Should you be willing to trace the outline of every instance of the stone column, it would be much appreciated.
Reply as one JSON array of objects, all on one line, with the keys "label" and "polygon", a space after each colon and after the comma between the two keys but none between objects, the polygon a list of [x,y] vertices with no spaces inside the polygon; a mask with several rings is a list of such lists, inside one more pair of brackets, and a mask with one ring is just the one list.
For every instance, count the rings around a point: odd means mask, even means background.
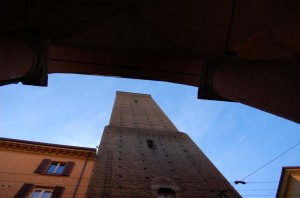
[{"label": "stone column", "polygon": [[37,36],[31,36],[20,36],[16,37],[0,36],[0,85],[22,82],[23,84],[43,86],[47,85],[48,45],[47,39]]},{"label": "stone column", "polygon": [[249,61],[245,60],[235,61],[213,61],[209,60],[206,65],[203,65],[201,76],[200,88],[199,89],[198,98],[218,100],[228,100],[242,103],[285,118],[296,122],[300,123],[300,73],[300,61]]}]

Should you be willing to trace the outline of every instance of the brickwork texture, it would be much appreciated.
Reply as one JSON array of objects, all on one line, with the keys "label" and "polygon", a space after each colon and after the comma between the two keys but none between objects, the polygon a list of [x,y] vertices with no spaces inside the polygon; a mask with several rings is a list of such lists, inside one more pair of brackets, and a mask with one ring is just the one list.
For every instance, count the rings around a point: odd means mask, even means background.
[{"label": "brickwork texture", "polygon": [[186,133],[179,132],[173,124],[149,95],[121,92],[117,92],[117,94],[109,126],[105,128],[101,141],[88,190],[87,197],[94,198],[141,197],[158,197],[158,191],[164,189],[171,190],[175,193],[169,196],[180,198],[213,197],[217,198],[222,197],[241,197],[205,155],[189,137]]}]

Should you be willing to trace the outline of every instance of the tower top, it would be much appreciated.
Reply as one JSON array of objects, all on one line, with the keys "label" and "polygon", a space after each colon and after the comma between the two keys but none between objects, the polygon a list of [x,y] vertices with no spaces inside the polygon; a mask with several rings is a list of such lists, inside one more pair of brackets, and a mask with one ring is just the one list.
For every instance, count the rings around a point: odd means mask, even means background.
[{"label": "tower top", "polygon": [[114,106],[109,125],[114,126],[118,126],[123,127],[145,129],[150,130],[171,131],[178,132],[178,130],[170,120],[155,102],[149,94],[143,94],[124,92],[117,91]]},{"label": "tower top", "polygon": [[137,97],[144,97],[142,96],[148,97],[146,96],[151,97],[151,95],[149,94],[135,93],[131,92],[117,91],[116,90],[116,95],[128,95],[126,96],[133,95],[137,95]]}]

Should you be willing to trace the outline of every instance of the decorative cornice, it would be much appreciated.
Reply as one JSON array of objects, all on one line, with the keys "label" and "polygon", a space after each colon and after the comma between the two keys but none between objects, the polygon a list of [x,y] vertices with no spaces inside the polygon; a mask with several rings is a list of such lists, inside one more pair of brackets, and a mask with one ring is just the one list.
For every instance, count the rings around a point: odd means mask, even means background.
[{"label": "decorative cornice", "polygon": [[47,154],[62,155],[66,156],[75,157],[86,158],[89,154],[91,159],[96,157],[96,149],[94,148],[81,147],[71,146],[65,145],[53,144],[38,142],[29,141],[12,139],[4,138],[0,138],[0,148],[9,149],[19,151],[35,153]]}]

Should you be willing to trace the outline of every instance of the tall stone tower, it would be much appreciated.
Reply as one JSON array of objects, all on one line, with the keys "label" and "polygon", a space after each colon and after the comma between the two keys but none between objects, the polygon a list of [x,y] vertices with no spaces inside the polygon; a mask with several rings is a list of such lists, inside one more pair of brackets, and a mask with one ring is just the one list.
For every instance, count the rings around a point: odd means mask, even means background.
[{"label": "tall stone tower", "polygon": [[179,132],[173,124],[149,95],[121,92],[117,92],[116,98],[113,109],[109,125],[105,127],[96,160],[91,181],[89,187],[87,197],[91,198],[102,197],[108,198],[121,197],[152,197],[171,198],[222,197],[241,197],[209,160],[205,155],[185,133]]}]

